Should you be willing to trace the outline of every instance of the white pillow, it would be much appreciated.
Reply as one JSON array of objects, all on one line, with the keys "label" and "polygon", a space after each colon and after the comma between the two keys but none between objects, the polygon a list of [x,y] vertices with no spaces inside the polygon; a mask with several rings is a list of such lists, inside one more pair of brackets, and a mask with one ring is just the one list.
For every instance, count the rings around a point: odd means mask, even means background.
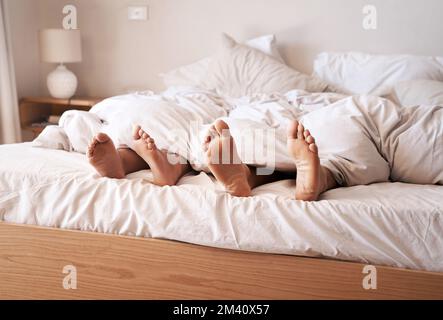
[{"label": "white pillow", "polygon": [[207,75],[202,82],[202,87],[210,90],[214,90],[219,94],[223,96],[235,98],[261,93],[269,94],[278,92],[284,93],[294,89],[299,89],[311,92],[321,92],[325,89],[327,85],[318,79],[301,73],[257,50],[244,45],[239,44],[230,37],[224,34],[222,38],[224,46],[212,60],[209,67]]},{"label": "white pillow", "polygon": [[72,147],[68,137],[65,132],[63,128],[55,125],[51,125],[46,127],[38,137],[32,142],[32,146],[34,147],[52,149],[70,151],[72,150]]},{"label": "white pillow", "polygon": [[314,73],[334,88],[346,94],[368,94],[380,96],[388,95],[392,90],[394,85],[401,81],[424,79],[431,80],[443,81],[443,57],[427,57],[407,55],[376,55],[354,52],[347,53],[322,53],[318,55],[314,63]]},{"label": "white pillow", "polygon": [[411,107],[420,105],[439,106],[443,106],[443,82],[438,81],[426,80],[416,80],[414,81],[406,81],[398,83],[394,88],[394,91],[397,102],[401,105],[405,107]]},{"label": "white pillow", "polygon": [[103,128],[103,124],[100,118],[95,114],[91,112],[84,111],[78,110],[69,110],[64,112],[59,121],[59,126],[63,129],[69,140],[73,151],[81,153],[86,154],[89,144],[93,137],[100,132]]},{"label": "white pillow", "polygon": [[[201,80],[205,77],[211,61],[211,58],[208,57],[189,65],[183,66],[169,72],[160,74],[166,87],[177,86],[186,86],[197,87],[201,84]],[[274,35],[266,35],[247,41],[245,44],[250,47],[258,50],[276,59],[282,63],[284,63],[284,61],[280,54],[276,45],[276,39]]]}]

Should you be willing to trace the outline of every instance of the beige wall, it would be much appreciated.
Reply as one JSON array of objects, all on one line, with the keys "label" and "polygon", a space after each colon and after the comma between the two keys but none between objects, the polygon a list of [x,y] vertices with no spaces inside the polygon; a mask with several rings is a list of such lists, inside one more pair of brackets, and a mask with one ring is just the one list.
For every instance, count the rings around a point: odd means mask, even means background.
[{"label": "beige wall", "polygon": [[42,90],[40,74],[40,65],[38,57],[38,42],[35,33],[39,26],[40,19],[38,1],[22,0],[7,0],[6,7],[10,16],[9,22],[12,33],[12,42],[17,85],[18,96],[21,97],[25,95],[38,95]]},{"label": "beige wall", "polygon": [[[47,94],[44,83],[47,72],[54,66],[38,63],[36,56],[36,35],[38,28],[61,27],[62,7],[70,2],[78,7],[79,27],[82,31],[84,62],[70,66],[80,79],[79,94],[85,95],[108,96],[132,90],[147,89],[159,90],[163,88],[158,73],[192,62],[215,51],[218,45],[219,33],[224,31],[241,40],[264,34],[273,33],[277,35],[284,56],[291,66],[305,72],[311,72],[313,59],[317,53],[325,50],[332,51],[357,50],[381,53],[405,53],[429,55],[443,55],[443,21],[440,16],[443,11],[443,1],[437,0],[193,0],[7,0],[17,4],[10,10],[14,21],[15,52],[20,95],[34,94],[37,89],[41,94]],[[378,31],[366,31],[361,27],[363,18],[362,9],[365,4],[375,4],[378,10]],[[150,19],[145,22],[127,21],[127,5],[148,4],[150,8]],[[41,84],[35,83],[37,74]]]}]

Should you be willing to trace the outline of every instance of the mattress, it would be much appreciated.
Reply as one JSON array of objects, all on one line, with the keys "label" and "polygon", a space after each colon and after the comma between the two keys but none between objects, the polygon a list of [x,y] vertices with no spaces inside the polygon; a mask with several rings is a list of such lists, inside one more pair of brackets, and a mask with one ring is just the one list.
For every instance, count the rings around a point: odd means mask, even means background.
[{"label": "mattress", "polygon": [[126,180],[116,180],[99,177],[82,154],[33,147],[29,144],[0,145],[0,220],[7,222],[133,236],[168,239],[208,246],[248,251],[332,258],[336,259],[430,271],[443,271],[443,186],[415,185],[396,183],[387,183],[336,189],[323,194],[320,202],[310,203],[293,200],[295,181],[287,180],[265,185],[254,190],[251,198],[235,198],[225,193],[212,177],[204,173],[191,174],[182,178],[176,187],[157,187],[150,183],[151,175],[149,171],[143,171],[130,175]]}]

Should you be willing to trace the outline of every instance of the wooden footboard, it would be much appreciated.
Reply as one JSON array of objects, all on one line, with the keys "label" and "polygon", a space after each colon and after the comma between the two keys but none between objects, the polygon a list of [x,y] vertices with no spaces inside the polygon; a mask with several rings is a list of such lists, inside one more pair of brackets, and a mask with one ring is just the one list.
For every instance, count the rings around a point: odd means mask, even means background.
[{"label": "wooden footboard", "polygon": [[[291,256],[253,253],[218,249],[170,241],[129,237],[0,223],[0,298],[5,299],[401,299],[443,299],[443,274],[382,267],[377,267],[377,290],[364,290],[363,284],[363,264]],[[77,289],[65,289],[67,283],[73,286],[75,274],[77,278]]]}]

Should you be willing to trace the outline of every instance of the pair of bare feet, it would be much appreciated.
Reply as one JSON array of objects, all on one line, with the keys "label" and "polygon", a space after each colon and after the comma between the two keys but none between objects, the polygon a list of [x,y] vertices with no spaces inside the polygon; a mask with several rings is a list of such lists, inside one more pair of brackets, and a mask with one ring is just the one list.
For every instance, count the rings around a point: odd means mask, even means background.
[{"label": "pair of bare feet", "polygon": [[[230,134],[228,125],[222,121],[218,121],[214,124],[213,129],[216,133],[215,138],[206,140],[207,148],[206,146],[209,168],[214,175],[225,187],[226,191],[232,195],[241,197],[250,196],[251,190],[259,185],[269,182],[276,181],[271,177],[265,179],[259,177],[251,171],[251,168],[241,162],[238,155],[234,141]],[[315,201],[319,199],[320,194],[329,189],[335,187],[335,182],[330,171],[321,166],[318,154],[318,148],[313,137],[309,131],[305,129],[303,125],[297,121],[293,121],[288,128],[288,135],[287,146],[289,154],[293,159],[297,168],[296,187],[296,199],[304,201]],[[229,161],[222,159],[223,155],[228,149],[230,157]]]},{"label": "pair of bare feet", "polygon": [[[204,144],[209,168],[217,180],[223,184],[227,192],[234,196],[243,197],[250,196],[252,189],[262,184],[275,181],[275,176],[267,178],[260,177],[253,173],[249,167],[241,162],[228,126],[224,121],[218,120],[212,127],[213,136],[207,138]],[[316,143],[309,131],[305,129],[301,123],[293,121],[288,130],[288,152],[294,160],[297,169],[296,188],[296,199],[306,201],[316,201],[321,193],[335,186],[334,180],[328,170],[321,167]],[[157,148],[154,140],[137,125],[133,132],[134,145],[133,150],[142,161],[151,169],[154,176],[154,184],[162,186],[169,185],[175,185],[182,176],[191,169],[189,165],[178,163],[174,164],[169,161],[167,152]],[[124,163],[126,158],[115,147],[110,137],[100,132],[93,140],[88,149],[88,157],[90,162],[101,176],[120,179],[124,178],[126,174],[132,173],[124,167],[135,167]]]},{"label": "pair of bare feet", "polygon": [[[114,144],[110,137],[104,133],[100,133],[93,138],[88,148],[87,155],[90,163],[101,176],[111,178],[122,179],[128,174],[139,170],[135,169],[131,170],[125,168],[141,168],[145,162],[145,169],[151,169],[154,177],[153,183],[160,186],[175,185],[181,176],[186,172],[189,165],[180,163],[179,159],[176,157],[176,164],[169,161],[167,152],[158,149],[153,138],[150,137],[149,134],[142,130],[140,126],[135,126],[133,130],[133,137],[134,141],[132,151],[125,149],[116,149]],[[123,155],[127,152],[132,152],[137,154],[129,157]],[[137,163],[126,163],[129,161]]]}]

